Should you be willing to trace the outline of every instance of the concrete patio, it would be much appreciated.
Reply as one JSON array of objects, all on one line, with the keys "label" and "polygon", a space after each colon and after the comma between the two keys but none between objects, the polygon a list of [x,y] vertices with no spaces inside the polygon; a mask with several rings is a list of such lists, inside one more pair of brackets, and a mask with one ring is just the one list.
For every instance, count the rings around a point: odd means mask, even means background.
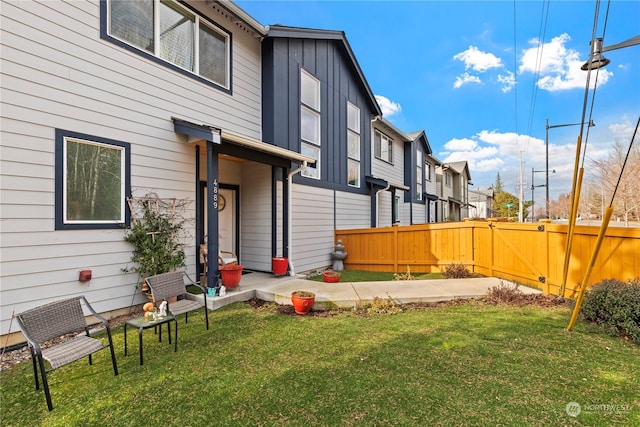
[{"label": "concrete patio", "polygon": [[[312,291],[317,295],[313,310],[321,310],[336,307],[352,307],[373,302],[374,298],[391,298],[398,303],[432,302],[463,298],[479,298],[486,294],[490,288],[509,281],[491,277],[460,279],[419,280],[405,281],[348,282],[328,283],[307,280],[302,277],[278,276],[260,272],[250,272],[243,275],[239,286],[233,290],[227,290],[226,296],[207,298],[209,308],[214,310],[237,301],[245,301],[255,298],[289,306],[291,292],[298,290]],[[543,293],[538,289],[520,285],[521,292],[529,294]],[[192,296],[197,299],[203,296]]]}]

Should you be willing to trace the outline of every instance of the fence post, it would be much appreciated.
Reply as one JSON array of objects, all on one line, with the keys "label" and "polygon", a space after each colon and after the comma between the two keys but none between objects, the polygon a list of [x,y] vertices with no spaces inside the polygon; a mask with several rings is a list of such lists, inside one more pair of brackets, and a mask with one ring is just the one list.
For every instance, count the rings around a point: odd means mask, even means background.
[{"label": "fence post", "polygon": [[552,223],[552,219],[541,219],[540,221],[544,227],[545,243],[544,247],[545,253],[545,265],[544,272],[545,278],[544,289],[543,291],[545,295],[550,295],[550,258],[549,235],[549,229],[548,225]]},{"label": "fence post", "polygon": [[489,245],[490,255],[489,272],[489,276],[492,277],[494,276],[494,268],[493,270],[494,262],[494,231],[493,229],[495,220],[493,218],[489,218],[488,221],[488,227],[490,235]]},{"label": "fence post", "polygon": [[393,225],[392,223],[393,235],[393,244],[394,264],[394,272],[397,273],[398,271],[398,223],[394,223]]}]

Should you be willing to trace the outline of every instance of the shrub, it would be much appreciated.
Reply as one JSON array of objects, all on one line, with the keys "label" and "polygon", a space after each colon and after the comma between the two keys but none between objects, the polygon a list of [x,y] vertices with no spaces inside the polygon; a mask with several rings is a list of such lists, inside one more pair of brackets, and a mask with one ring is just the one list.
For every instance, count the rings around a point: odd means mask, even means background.
[{"label": "shrub", "polygon": [[471,276],[471,273],[467,269],[464,264],[458,264],[454,263],[446,266],[442,274],[443,278],[448,279],[467,278]]},{"label": "shrub", "polygon": [[386,299],[381,298],[376,296],[371,304],[368,304],[363,307],[367,314],[373,315],[396,314],[402,312],[402,308],[388,295]]},{"label": "shrub", "polygon": [[515,304],[522,303],[525,298],[524,294],[520,291],[518,283],[513,285],[513,286],[506,284],[501,280],[499,285],[490,288],[487,294],[486,301],[492,304]]},{"label": "shrub", "polygon": [[407,264],[407,272],[405,273],[394,273],[394,279],[395,281],[408,280],[415,280],[416,278],[411,273],[410,268]]},{"label": "shrub", "polygon": [[592,286],[585,291],[581,308],[581,314],[585,319],[604,326],[609,335],[617,336],[621,335],[630,339],[637,344],[640,344],[640,278],[625,282],[613,279],[606,279]]}]

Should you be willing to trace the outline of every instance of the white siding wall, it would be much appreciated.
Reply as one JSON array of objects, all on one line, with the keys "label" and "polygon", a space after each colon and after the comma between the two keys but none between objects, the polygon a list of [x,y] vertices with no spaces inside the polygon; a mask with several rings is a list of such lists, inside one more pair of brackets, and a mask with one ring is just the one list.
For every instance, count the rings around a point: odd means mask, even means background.
[{"label": "white siding wall", "polygon": [[328,266],[331,262],[329,254],[333,249],[334,223],[334,191],[330,190],[297,184],[293,184],[292,191],[292,247],[289,254],[294,264],[296,273]]},{"label": "white siding wall", "polygon": [[242,184],[240,189],[241,201],[241,222],[240,227],[241,254],[242,264],[247,268],[265,271],[271,271],[271,231],[272,227],[271,180],[271,165],[252,162],[242,163]]},{"label": "white siding wall", "polygon": [[[261,60],[260,41],[202,3],[198,6],[210,10],[212,19],[233,33],[233,96],[220,91],[121,48],[99,38],[99,1],[3,1],[1,12],[2,43],[1,71],[2,123],[0,252],[2,289],[0,334],[8,331],[11,314],[61,297],[82,294],[100,311],[116,310],[142,299],[135,287],[137,275],[121,273],[129,261],[131,248],[123,241],[123,230],[54,230],[54,129],[58,128],[131,143],[131,177],[134,196],[153,191],[161,196],[194,199],[194,150],[173,128],[172,116],[213,125],[255,138],[261,138],[260,66]],[[93,269],[93,279],[88,283],[78,282],[78,269]],[[187,253],[190,271],[194,271],[194,242],[189,242]],[[187,215],[194,216],[193,205]]]},{"label": "white siding wall", "polygon": [[293,189],[293,246],[291,254],[296,273],[317,269],[331,265],[330,252],[334,251],[334,229],[367,228],[370,224],[370,208],[368,195],[356,195],[350,193],[294,184]]},{"label": "white siding wall", "polygon": [[336,216],[335,229],[366,228],[370,227],[370,196],[343,192],[336,192]]},{"label": "white siding wall", "polygon": [[392,192],[388,191],[382,191],[378,193],[377,200],[377,226],[380,227],[391,226],[393,221],[392,214]]}]

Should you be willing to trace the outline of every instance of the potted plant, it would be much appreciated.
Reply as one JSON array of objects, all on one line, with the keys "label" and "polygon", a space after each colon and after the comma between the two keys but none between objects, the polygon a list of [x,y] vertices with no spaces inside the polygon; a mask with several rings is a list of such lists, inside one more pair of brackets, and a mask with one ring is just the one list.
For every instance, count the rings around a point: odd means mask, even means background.
[{"label": "potted plant", "polygon": [[291,299],[294,309],[297,314],[307,314],[311,309],[315,301],[315,293],[310,291],[298,290],[291,293]]},{"label": "potted plant", "polygon": [[184,245],[181,240],[184,230],[185,221],[177,212],[177,208],[185,205],[185,201],[178,201],[169,198],[172,202],[168,204],[153,194],[149,194],[139,199],[129,199],[129,203],[133,216],[132,224],[125,234],[124,240],[134,246],[130,260],[133,265],[122,269],[126,272],[137,272],[141,279],[138,285],[145,294],[149,295],[144,278],[176,270],[185,267],[185,258]]},{"label": "potted plant", "polygon": [[330,283],[334,283],[339,282],[341,278],[341,274],[340,273],[330,269],[323,272],[323,278],[324,282]]}]

